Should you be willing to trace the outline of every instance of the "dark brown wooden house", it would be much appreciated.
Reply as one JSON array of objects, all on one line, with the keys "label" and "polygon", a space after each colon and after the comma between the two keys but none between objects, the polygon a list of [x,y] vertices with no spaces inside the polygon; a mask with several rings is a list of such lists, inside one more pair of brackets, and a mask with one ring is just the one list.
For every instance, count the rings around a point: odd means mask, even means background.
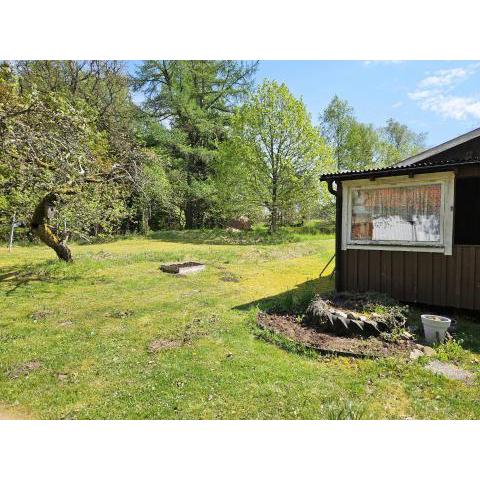
[{"label": "dark brown wooden house", "polygon": [[349,171],[322,175],[322,180],[328,182],[329,191],[336,196],[336,291],[374,291],[386,293],[399,300],[434,305],[480,310],[480,128],[407,159],[392,167],[362,171]]}]

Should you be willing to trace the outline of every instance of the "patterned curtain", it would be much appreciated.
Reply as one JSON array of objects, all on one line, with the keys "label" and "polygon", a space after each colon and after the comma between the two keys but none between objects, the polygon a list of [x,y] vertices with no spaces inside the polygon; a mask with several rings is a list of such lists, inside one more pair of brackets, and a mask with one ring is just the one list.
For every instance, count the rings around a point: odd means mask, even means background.
[{"label": "patterned curtain", "polygon": [[441,184],[376,188],[352,190],[352,209],[351,240],[378,240],[416,242],[440,242]]}]

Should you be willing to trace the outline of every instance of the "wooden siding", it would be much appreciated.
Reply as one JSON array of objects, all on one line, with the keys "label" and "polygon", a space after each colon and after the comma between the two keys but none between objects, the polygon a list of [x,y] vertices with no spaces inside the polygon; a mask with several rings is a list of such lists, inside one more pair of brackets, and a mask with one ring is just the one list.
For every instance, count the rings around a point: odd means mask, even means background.
[{"label": "wooden siding", "polygon": [[411,302],[476,310],[480,310],[480,246],[457,245],[453,247],[453,253],[450,257],[439,253],[400,251],[362,250],[346,250],[340,252],[340,260],[341,270],[339,290],[360,291],[373,291],[386,293],[399,300]]},{"label": "wooden siding", "polygon": [[[336,253],[336,262],[337,266],[336,285],[337,291],[347,290],[354,291],[374,291],[386,293],[399,300],[441,306],[462,308],[480,311],[480,241],[473,245],[461,245],[461,238],[455,240],[455,230],[461,227],[454,224],[454,242],[452,256],[434,252],[410,251],[366,250],[354,249],[341,250],[342,220],[344,214],[342,206],[343,185],[339,181],[337,199],[336,226],[337,230]],[[480,154],[480,137],[436,156],[439,160],[450,158],[461,158]],[[473,214],[472,223],[480,222],[472,205],[479,202],[478,194],[469,199],[458,196],[455,202],[454,218],[462,208]],[[475,177],[480,179],[480,165],[464,165],[455,169],[456,180]],[[456,190],[462,186],[458,183]]]}]

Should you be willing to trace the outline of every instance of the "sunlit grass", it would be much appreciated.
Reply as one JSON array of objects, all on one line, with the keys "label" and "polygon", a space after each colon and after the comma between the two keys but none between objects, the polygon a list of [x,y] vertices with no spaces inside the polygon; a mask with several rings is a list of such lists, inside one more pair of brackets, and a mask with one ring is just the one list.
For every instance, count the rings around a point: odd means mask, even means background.
[{"label": "sunlit grass", "polygon": [[[49,249],[41,246],[14,248],[13,254],[0,248],[0,411],[36,418],[402,418],[480,418],[479,386],[459,384],[436,376],[422,369],[421,362],[360,360],[320,357],[301,350],[289,349],[257,337],[253,324],[258,309],[278,305],[290,310],[300,309],[315,291],[328,291],[334,286],[328,269],[321,280],[318,276],[334,251],[334,238],[329,235],[300,233],[293,229],[280,241],[271,241],[261,232],[237,235],[214,231],[160,233],[144,238],[130,238],[97,245],[72,245],[75,262],[69,265],[57,261]],[[466,341],[459,347],[445,347],[440,353],[477,372],[478,343],[467,334],[479,331],[474,324],[465,323]],[[206,263],[206,271],[180,278],[159,271],[160,263],[194,260]],[[155,339],[183,341],[181,346],[150,353],[147,347]],[[11,370],[33,361],[40,361],[40,367],[12,379]]]}]

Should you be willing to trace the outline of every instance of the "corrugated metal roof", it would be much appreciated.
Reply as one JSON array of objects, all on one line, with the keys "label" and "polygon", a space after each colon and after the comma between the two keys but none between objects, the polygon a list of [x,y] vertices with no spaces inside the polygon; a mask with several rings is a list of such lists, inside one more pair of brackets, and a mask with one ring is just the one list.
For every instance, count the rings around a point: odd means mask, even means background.
[{"label": "corrugated metal roof", "polygon": [[387,167],[362,170],[356,170],[340,172],[334,172],[321,175],[321,180],[330,180],[338,178],[353,178],[387,176],[394,174],[396,175],[407,174],[411,172],[416,172],[442,170],[448,170],[460,165],[471,164],[480,164],[480,157],[474,156],[468,159],[457,159],[434,160],[430,158],[418,162],[414,164],[403,165],[399,164]]}]

